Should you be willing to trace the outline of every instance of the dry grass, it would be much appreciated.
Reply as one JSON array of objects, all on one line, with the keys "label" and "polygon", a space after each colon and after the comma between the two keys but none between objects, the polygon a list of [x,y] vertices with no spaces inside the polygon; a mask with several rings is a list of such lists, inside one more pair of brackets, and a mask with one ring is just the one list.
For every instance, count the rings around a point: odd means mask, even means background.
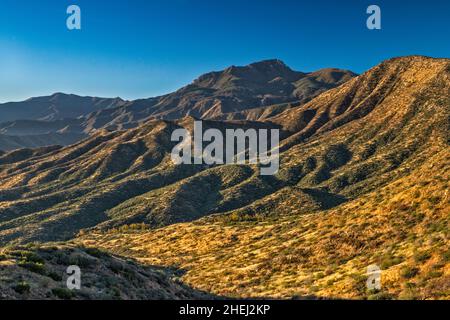
[{"label": "dry grass", "polygon": [[[285,298],[297,296],[309,296],[343,298],[387,298],[450,299],[449,222],[450,198],[448,194],[450,155],[447,150],[437,154],[410,175],[395,181],[380,190],[329,211],[309,215],[256,222],[229,223],[225,220],[218,222],[207,221],[169,226],[155,231],[140,231],[125,233],[114,231],[104,234],[91,234],[77,240],[84,245],[102,248],[116,253],[137,258],[144,263],[179,267],[187,271],[182,280],[196,288],[222,295],[237,297],[268,297]],[[377,294],[366,290],[366,268],[374,262],[383,268],[383,291]]]}]

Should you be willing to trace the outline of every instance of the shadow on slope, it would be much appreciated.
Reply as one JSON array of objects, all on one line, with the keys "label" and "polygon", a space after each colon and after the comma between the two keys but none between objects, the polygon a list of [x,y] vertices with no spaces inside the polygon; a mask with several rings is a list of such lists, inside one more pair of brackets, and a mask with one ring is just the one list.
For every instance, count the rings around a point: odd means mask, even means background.
[{"label": "shadow on slope", "polygon": [[[0,280],[0,295],[1,299],[40,300],[57,300],[61,299],[90,300],[109,300],[122,299],[145,300],[212,299],[217,297],[191,288],[185,285],[179,280],[180,272],[172,269],[142,265],[133,260],[111,255],[96,249],[57,244],[48,244],[39,246],[30,245],[10,248],[2,250],[0,256],[0,269],[2,276]],[[66,269],[73,264],[81,268],[81,290],[68,290],[66,284],[67,277]]]}]

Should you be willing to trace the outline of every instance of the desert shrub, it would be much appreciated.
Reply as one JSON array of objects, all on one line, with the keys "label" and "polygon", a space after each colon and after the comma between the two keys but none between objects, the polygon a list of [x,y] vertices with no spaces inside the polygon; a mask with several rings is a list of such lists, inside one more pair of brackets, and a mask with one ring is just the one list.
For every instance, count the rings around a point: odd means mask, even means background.
[{"label": "desert shrub", "polygon": [[368,144],[364,150],[363,150],[361,154],[361,158],[362,160],[366,160],[370,158],[373,154],[374,155],[377,149],[377,146],[374,144]]},{"label": "desert shrub", "polygon": [[124,271],[124,265],[118,261],[112,260],[109,264],[109,269],[115,273],[117,274],[123,271]]},{"label": "desert shrub", "polygon": [[444,275],[443,271],[436,270],[432,270],[434,271],[430,271],[425,277],[425,280],[433,279],[442,277]]},{"label": "desert shrub", "polygon": [[339,191],[346,187],[350,185],[348,178],[346,175],[340,175],[333,179],[333,180],[330,184],[331,191],[332,190],[334,190]]},{"label": "desert shrub", "polygon": [[240,213],[236,211],[232,213],[221,217],[222,221],[223,221],[228,224],[235,224],[241,222],[252,222],[257,221],[257,217],[254,215],[250,213]]},{"label": "desert shrub", "polygon": [[429,201],[432,205],[436,205],[440,203],[441,199],[441,197],[435,196],[431,197],[428,198],[428,203]]},{"label": "desert shrub", "polygon": [[421,196],[421,191],[419,190],[415,190],[417,191],[414,191],[413,197],[416,199],[419,199]]},{"label": "desert shrub", "polygon": [[43,258],[36,254],[32,254],[26,257],[27,261],[35,263],[44,264],[45,262],[45,260]]},{"label": "desert shrub", "polygon": [[313,184],[319,184],[331,178],[331,174],[329,168],[325,165],[323,165],[316,171],[310,179],[310,182]]},{"label": "desert shrub", "polygon": [[445,221],[436,221],[438,222],[433,222],[426,225],[426,228],[427,226],[429,232],[442,232],[447,233],[448,231],[448,223]]},{"label": "desert shrub", "polygon": [[56,288],[52,289],[52,294],[58,298],[61,299],[65,300],[69,300],[73,298],[75,296],[74,292],[68,289],[64,288]]},{"label": "desert shrub", "polygon": [[450,260],[450,249],[446,250],[448,251],[442,253],[441,256],[443,262],[449,262]]},{"label": "desert shrub", "polygon": [[78,266],[81,268],[88,268],[94,265],[96,262],[94,259],[77,254],[75,255],[70,256],[69,260],[69,264]]},{"label": "desert shrub", "polygon": [[25,294],[30,292],[30,285],[28,283],[24,282],[21,282],[12,288],[18,293],[21,294]]},{"label": "desert shrub", "polygon": [[352,154],[344,144],[336,144],[338,145],[333,145],[328,148],[325,153],[323,160],[328,168],[332,170],[336,169],[344,165],[349,161],[351,160],[352,156]]},{"label": "desert shrub", "polygon": [[20,261],[18,264],[18,266],[19,266],[34,273],[40,274],[42,275],[46,275],[46,270],[44,265],[40,263],[28,262],[24,261]]},{"label": "desert shrub", "polygon": [[401,271],[401,276],[406,279],[410,279],[415,277],[419,272],[419,269],[415,267],[411,267],[407,266],[408,267],[404,267]]},{"label": "desert shrub", "polygon": [[[353,280],[354,281],[353,286],[354,290],[361,296],[363,296],[366,294],[367,286],[367,281],[368,277],[366,275],[360,274],[358,274],[354,273],[356,274],[351,274],[350,276]],[[328,286],[329,284],[330,279],[327,283]]]},{"label": "desert shrub", "polygon": [[304,169],[305,173],[309,173],[313,171],[317,166],[317,162],[315,158],[313,157],[308,157],[303,165],[303,171]]},{"label": "desert shrub", "polygon": [[108,255],[104,252],[96,248],[85,248],[84,251],[88,254],[92,256],[97,258],[101,258],[106,256]]},{"label": "desert shrub", "polygon": [[121,299],[121,292],[119,288],[118,287],[115,287],[111,288],[113,298],[119,300]]},{"label": "desert shrub", "polygon": [[417,252],[414,256],[415,263],[416,262],[418,263],[422,262],[422,263],[430,259],[432,255],[431,254],[431,253],[427,251],[423,251],[421,252]]},{"label": "desert shrub", "polygon": [[289,185],[294,185],[298,183],[304,175],[302,172],[301,168],[295,167],[288,167],[290,168],[286,168],[280,169],[280,170],[276,176],[276,178]]},{"label": "desert shrub", "polygon": [[48,272],[48,277],[49,277],[55,281],[57,281],[58,282],[63,280],[63,277],[59,274],[55,272],[50,272],[49,274]]},{"label": "desert shrub", "polygon": [[70,265],[70,261],[69,254],[68,256],[65,252],[57,251],[54,256],[57,264],[62,265],[66,265],[66,266]]},{"label": "desert shrub", "polygon": [[148,225],[144,223],[134,223],[136,224],[132,224],[128,225],[129,229],[127,230],[132,231],[144,231],[149,229]]},{"label": "desert shrub", "polygon": [[418,300],[419,298],[419,296],[414,288],[407,288],[401,292],[399,296],[399,299],[402,300]]},{"label": "desert shrub", "polygon": [[368,300],[393,300],[394,298],[394,296],[393,295],[386,292],[376,292],[378,293],[373,293],[368,296]]},{"label": "desert shrub", "polygon": [[393,266],[397,265],[403,262],[404,260],[404,258],[403,257],[395,256],[391,254],[387,254],[381,258],[380,266],[382,270],[384,270],[388,269]]},{"label": "desert shrub", "polygon": [[12,256],[20,258],[23,262],[24,261],[32,263],[37,263],[44,264],[45,262],[45,260],[37,254],[33,252],[24,250],[20,250],[12,252]]}]

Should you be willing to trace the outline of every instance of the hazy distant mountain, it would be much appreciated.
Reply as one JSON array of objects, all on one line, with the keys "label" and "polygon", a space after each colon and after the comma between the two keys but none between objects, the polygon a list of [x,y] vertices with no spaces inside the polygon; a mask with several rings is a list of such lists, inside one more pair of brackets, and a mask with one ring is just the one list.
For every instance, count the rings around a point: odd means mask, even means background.
[{"label": "hazy distant mountain", "polygon": [[89,97],[83,97],[59,93],[53,94],[55,95],[33,98],[22,102],[16,102],[0,104],[0,150],[12,150],[20,148],[30,148],[53,145],[68,145],[79,141],[87,136],[85,132],[82,117],[94,111],[117,107],[125,104],[125,101],[119,98],[112,99]]},{"label": "hazy distant mountain", "polygon": [[19,149],[24,148],[35,148],[49,146],[64,146],[72,144],[77,142],[87,137],[87,135],[82,133],[49,133],[47,134],[41,134],[19,135],[13,136],[0,134],[0,150],[6,151]]},{"label": "hazy distant mountain", "polygon": [[50,96],[31,98],[22,102],[12,102],[0,104],[0,122],[7,122],[19,120],[40,120],[49,121],[62,120],[70,118],[76,118],[98,110],[112,108],[123,105],[126,102],[119,98],[110,99],[106,98],[86,97],[82,97],[70,94],[57,93]]},{"label": "hazy distant mountain", "polygon": [[17,136],[21,136],[40,135],[59,132],[66,132],[70,131],[76,133],[83,132],[83,125],[82,127],[83,120],[79,118],[71,118],[73,119],[57,120],[53,121],[33,120],[19,120],[8,122],[4,122],[0,123],[0,134],[4,135]]}]

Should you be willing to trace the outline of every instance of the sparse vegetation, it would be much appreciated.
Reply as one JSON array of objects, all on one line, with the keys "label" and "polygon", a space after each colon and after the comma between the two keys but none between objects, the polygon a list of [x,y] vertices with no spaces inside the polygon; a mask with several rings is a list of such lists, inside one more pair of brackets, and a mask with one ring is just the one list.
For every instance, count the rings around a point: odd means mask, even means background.
[{"label": "sparse vegetation", "polygon": [[24,295],[30,292],[30,285],[28,283],[24,282],[21,282],[14,286],[14,291],[22,295]]},{"label": "sparse vegetation", "polygon": [[[79,144],[53,150],[0,153],[0,244],[20,245],[3,249],[0,256],[1,286],[10,297],[105,298],[186,298],[202,296],[202,291],[234,298],[262,297],[279,298],[303,297],[377,299],[449,299],[449,180],[450,164],[448,128],[442,119],[448,119],[450,86],[447,59],[410,57],[387,62],[334,90],[326,92],[309,102],[281,111],[257,126],[281,128],[284,139],[281,143],[281,171],[273,177],[259,176],[258,167],[253,165],[193,166],[175,166],[170,161],[170,136],[175,128],[192,126],[192,117],[176,121],[151,120],[136,129],[97,133]],[[86,288],[72,297],[60,287],[66,266],[77,264],[87,273]],[[382,268],[383,286],[380,292],[368,291],[366,269],[375,263]],[[205,125],[224,130],[230,126],[252,127],[255,122],[230,123],[205,121]],[[182,270],[174,283],[167,268]],[[49,241],[70,241],[65,244],[38,244]],[[46,283],[40,290],[34,287],[37,280]],[[163,266],[161,270],[143,265]]]},{"label": "sparse vegetation", "polygon": [[[145,267],[136,262],[127,261],[121,258],[112,256],[105,252],[100,253],[99,249],[82,248],[66,245],[51,246],[47,245],[38,245],[32,248],[18,247],[12,247],[5,249],[3,254],[8,263],[4,264],[0,263],[0,291],[4,299],[60,299],[64,300],[77,299],[111,299],[115,298],[132,299],[185,299],[198,298],[209,299],[210,295],[192,289],[172,279],[173,275],[171,271],[161,268]],[[81,290],[69,290],[66,286],[63,276],[66,272],[67,265],[60,265],[62,260],[69,262],[72,257],[90,259],[89,265],[82,268],[83,278]],[[40,267],[37,271],[34,266],[24,268],[20,259],[24,256],[33,257],[39,256],[40,265],[45,265],[45,273]],[[88,256],[86,252],[94,252],[98,257]]]}]

